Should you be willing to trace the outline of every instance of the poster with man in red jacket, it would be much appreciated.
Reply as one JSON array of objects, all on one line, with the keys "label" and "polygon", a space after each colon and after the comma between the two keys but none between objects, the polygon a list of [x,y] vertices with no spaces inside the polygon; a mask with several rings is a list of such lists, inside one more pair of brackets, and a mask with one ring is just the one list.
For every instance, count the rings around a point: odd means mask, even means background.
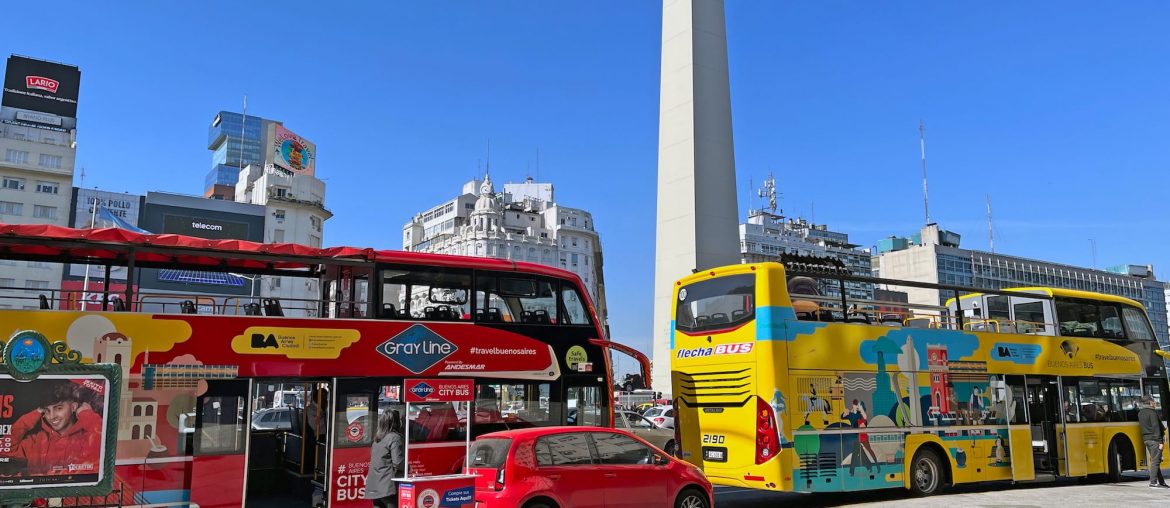
[{"label": "poster with man in red jacket", "polygon": [[10,486],[23,486],[53,484],[54,486],[94,484],[101,480],[105,421],[102,412],[108,399],[109,383],[103,376],[44,376],[32,381],[22,382],[0,375],[0,489]]}]

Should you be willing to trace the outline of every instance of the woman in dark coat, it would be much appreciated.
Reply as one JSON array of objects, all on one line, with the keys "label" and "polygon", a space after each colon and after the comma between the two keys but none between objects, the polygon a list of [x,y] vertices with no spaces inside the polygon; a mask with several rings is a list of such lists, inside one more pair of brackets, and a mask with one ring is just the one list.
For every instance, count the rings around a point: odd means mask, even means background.
[{"label": "woman in dark coat", "polygon": [[404,464],[404,440],[400,413],[395,409],[379,418],[378,427],[371,448],[370,464],[366,479],[365,498],[372,500],[374,508],[396,508],[397,487],[392,479],[402,477]]}]

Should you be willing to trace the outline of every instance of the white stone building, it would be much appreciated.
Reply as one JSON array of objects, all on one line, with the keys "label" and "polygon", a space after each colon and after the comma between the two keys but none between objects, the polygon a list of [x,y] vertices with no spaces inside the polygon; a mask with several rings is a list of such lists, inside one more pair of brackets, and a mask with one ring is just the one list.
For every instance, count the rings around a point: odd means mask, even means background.
[{"label": "white stone building", "polygon": [[[249,165],[240,171],[240,177],[236,184],[235,201],[260,205],[266,207],[264,243],[296,243],[314,247],[322,247],[324,222],[333,216],[324,206],[325,184],[315,176],[292,173],[270,164],[265,168]],[[313,304],[318,298],[317,280],[304,278],[264,276],[258,285],[260,298],[279,298],[286,316],[316,316],[316,310]]]},{"label": "white stone building", "polygon": [[[76,120],[45,113],[29,111],[5,106],[0,109],[0,211],[0,222],[12,224],[48,224],[69,226],[76,150]],[[39,308],[38,296],[43,295],[51,301],[60,298],[62,266],[55,263],[13,261],[0,261],[0,308]]]},{"label": "white stone building", "polygon": [[594,227],[592,216],[588,211],[559,205],[555,202],[552,183],[536,183],[530,178],[523,183],[505,184],[503,193],[496,193],[489,175],[484,181],[474,180],[464,185],[462,194],[415,216],[403,227],[403,250],[412,251],[499,258],[544,264],[574,272],[581,278],[604,324],[607,317],[600,238]]}]

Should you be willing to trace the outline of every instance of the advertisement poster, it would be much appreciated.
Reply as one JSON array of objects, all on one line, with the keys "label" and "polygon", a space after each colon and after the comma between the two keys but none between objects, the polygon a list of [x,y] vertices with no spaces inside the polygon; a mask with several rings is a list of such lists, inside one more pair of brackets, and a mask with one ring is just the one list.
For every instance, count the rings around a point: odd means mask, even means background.
[{"label": "advertisement poster", "polygon": [[274,124],[270,138],[274,141],[271,152],[273,164],[284,169],[298,174],[313,175],[315,171],[316,148],[313,143],[284,128],[283,126]]},{"label": "advertisement poster", "polygon": [[4,82],[3,96],[0,102],[4,106],[52,114],[72,118],[76,117],[80,78],[80,72],[77,67],[13,55],[8,58]]},{"label": "advertisement poster", "polygon": [[0,490],[43,487],[89,486],[98,484],[105,475],[104,464],[105,429],[110,392],[109,382],[104,376],[87,374],[65,375],[45,374],[32,381],[18,381],[7,375],[0,375]]}]

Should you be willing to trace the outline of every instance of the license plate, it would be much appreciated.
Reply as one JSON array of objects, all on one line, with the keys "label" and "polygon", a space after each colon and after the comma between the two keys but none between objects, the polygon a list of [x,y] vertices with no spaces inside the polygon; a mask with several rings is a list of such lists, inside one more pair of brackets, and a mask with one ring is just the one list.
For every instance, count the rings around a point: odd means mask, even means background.
[{"label": "license plate", "polygon": [[703,457],[705,461],[718,462],[727,462],[727,448],[723,447],[703,447]]}]

